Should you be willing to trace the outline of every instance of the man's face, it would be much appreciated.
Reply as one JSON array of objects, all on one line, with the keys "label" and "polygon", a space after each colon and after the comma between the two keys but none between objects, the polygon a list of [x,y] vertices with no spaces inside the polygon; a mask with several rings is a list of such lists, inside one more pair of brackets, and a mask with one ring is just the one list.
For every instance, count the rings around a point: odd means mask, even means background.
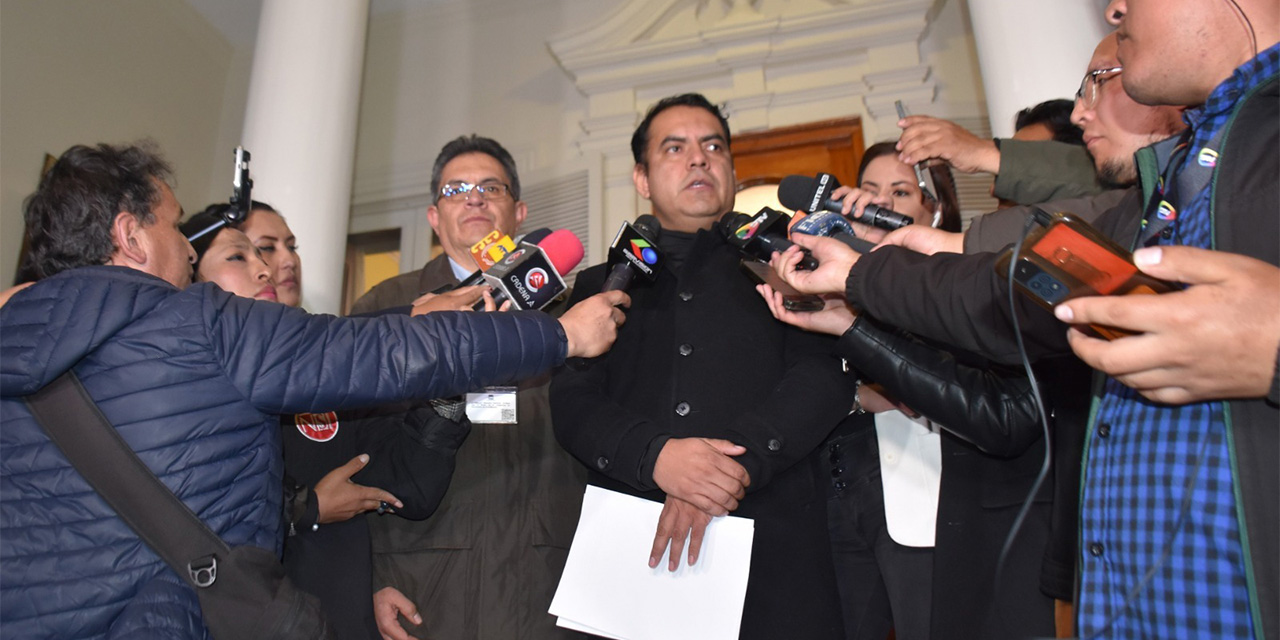
[{"label": "man's face", "polygon": [[[516,201],[508,191],[495,197],[483,195],[474,190],[447,198],[437,195],[438,201],[427,210],[427,218],[448,255],[461,264],[469,267],[475,264],[469,248],[496,229],[509,236],[514,236],[527,215],[527,208],[523,202]],[[444,165],[441,175],[441,186],[461,182],[476,185],[500,184],[510,186],[510,179],[498,160],[485,153],[474,152],[457,156]]]},{"label": "man's face", "polygon": [[638,194],[652,202],[653,213],[664,228],[678,231],[691,232],[707,228],[733,207],[736,182],[734,174],[732,156],[719,120],[705,109],[681,105],[668,108],[651,120],[645,157],[648,167],[637,165],[633,172],[633,178]]},{"label": "man's face", "polygon": [[142,270],[165,280],[179,288],[184,288],[192,282],[192,267],[196,258],[195,251],[179,229],[179,221],[182,216],[181,208],[170,188],[161,182],[157,182],[160,195],[159,201],[152,206],[153,222],[139,226],[137,238],[146,250],[147,260]]},{"label": "man's face", "polygon": [[1104,16],[1117,27],[1119,61],[1125,68],[1125,88],[1136,101],[1150,105],[1194,106],[1203,103],[1215,87],[1229,76],[1235,68],[1253,56],[1248,34],[1238,16],[1228,3],[1208,0],[1111,0]]},{"label": "man's face", "polygon": [[[1122,186],[1134,183],[1137,176],[1133,155],[1139,149],[1175,134],[1183,128],[1180,108],[1164,106],[1155,107],[1138,104],[1123,90],[1129,81],[1129,70],[1126,66],[1122,71],[1099,76],[1096,101],[1091,107],[1086,104],[1087,100],[1077,100],[1072,115],[1072,122],[1082,129],[1084,142],[1093,159],[1100,178],[1107,184]],[[1088,67],[1089,71],[1114,68],[1119,65],[1116,55],[1116,34],[1109,34],[1097,47]]]}]

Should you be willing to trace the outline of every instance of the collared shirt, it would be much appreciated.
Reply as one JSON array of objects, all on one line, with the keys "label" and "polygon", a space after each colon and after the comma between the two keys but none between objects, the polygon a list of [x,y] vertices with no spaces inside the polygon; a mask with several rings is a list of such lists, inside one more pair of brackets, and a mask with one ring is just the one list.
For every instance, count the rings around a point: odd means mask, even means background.
[{"label": "collared shirt", "polygon": [[[1224,402],[1207,402],[1176,406],[1155,404],[1110,377],[1105,385],[1088,445],[1081,525],[1082,565],[1079,625],[1082,636],[1126,638],[1146,637],[1237,638],[1252,637],[1249,593],[1235,497]],[[1280,69],[1280,44],[1244,64],[1214,90],[1204,105],[1183,114],[1193,133],[1184,152],[1174,156],[1176,165],[1167,172],[1161,186],[1175,213],[1167,230],[1149,243],[1212,248],[1211,183],[1193,193],[1177,193],[1176,178],[1186,172],[1213,168],[1221,160],[1217,140],[1243,95]]]}]

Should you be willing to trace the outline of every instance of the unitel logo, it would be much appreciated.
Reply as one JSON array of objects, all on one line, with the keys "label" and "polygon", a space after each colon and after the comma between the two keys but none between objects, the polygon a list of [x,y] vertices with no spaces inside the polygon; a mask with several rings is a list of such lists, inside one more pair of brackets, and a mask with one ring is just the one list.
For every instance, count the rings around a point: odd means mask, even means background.
[{"label": "unitel logo", "polygon": [[536,292],[548,283],[549,279],[547,272],[541,268],[533,268],[525,277],[524,283],[530,292]]},{"label": "unitel logo", "polygon": [[658,257],[657,253],[653,250],[648,242],[642,239],[634,239],[630,241],[633,256],[634,255],[639,256],[645,263],[651,265],[656,264]]}]

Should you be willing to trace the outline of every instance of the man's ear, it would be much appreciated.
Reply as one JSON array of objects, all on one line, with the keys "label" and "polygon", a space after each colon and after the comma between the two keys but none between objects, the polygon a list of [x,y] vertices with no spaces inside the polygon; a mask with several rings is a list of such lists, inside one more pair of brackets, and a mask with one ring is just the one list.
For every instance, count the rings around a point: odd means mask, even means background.
[{"label": "man's ear", "polygon": [[147,247],[141,236],[142,225],[136,216],[131,213],[122,211],[118,213],[112,222],[111,229],[112,238],[115,249],[112,255],[111,263],[123,266],[138,266],[145,265],[147,261]]},{"label": "man's ear", "polygon": [[637,193],[643,198],[647,200],[650,198],[649,182],[646,167],[638,162],[633,169],[633,180]]},{"label": "man's ear", "polygon": [[516,223],[515,228],[519,228],[524,222],[527,217],[527,204],[523,201],[517,201],[516,204],[515,213]]},{"label": "man's ear", "polygon": [[427,219],[434,232],[438,233],[439,225],[438,227],[439,215],[437,206],[433,204],[428,207],[426,214]]}]

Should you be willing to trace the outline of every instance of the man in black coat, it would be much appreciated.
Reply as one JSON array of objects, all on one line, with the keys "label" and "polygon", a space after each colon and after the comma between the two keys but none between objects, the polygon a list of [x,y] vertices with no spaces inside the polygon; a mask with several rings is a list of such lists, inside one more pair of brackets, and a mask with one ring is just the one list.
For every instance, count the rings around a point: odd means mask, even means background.
[{"label": "man in black coat", "polygon": [[[628,326],[610,355],[557,373],[550,392],[558,441],[591,470],[591,484],[664,503],[649,564],[656,566],[670,542],[670,569],[681,562],[688,537],[688,562],[696,563],[704,530],[712,517],[729,513],[754,519],[755,535],[741,630],[741,638],[842,638],[839,607],[813,451],[849,411],[854,379],[843,371],[827,340],[777,323],[740,268],[738,251],[727,243],[716,221],[733,206],[735,187],[728,125],[721,113],[701,95],[689,94],[665,99],[652,108],[632,138],[637,193],[650,201],[663,230],[658,240],[666,261],[654,282],[632,287]],[[601,290],[607,266],[597,265],[579,275],[573,301]]]}]

